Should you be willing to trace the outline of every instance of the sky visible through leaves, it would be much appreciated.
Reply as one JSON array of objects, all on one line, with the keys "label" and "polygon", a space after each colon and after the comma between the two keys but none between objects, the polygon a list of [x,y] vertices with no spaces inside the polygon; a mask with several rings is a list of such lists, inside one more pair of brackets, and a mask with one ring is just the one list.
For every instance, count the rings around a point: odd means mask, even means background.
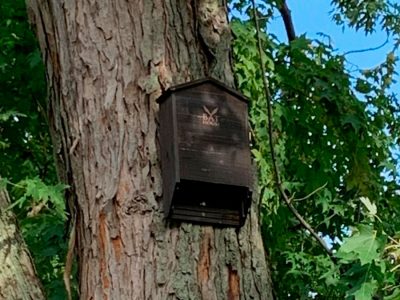
[{"label": "sky visible through leaves", "polygon": [[[315,39],[320,38],[324,36],[325,42],[330,41],[339,54],[347,53],[347,66],[350,71],[356,72],[360,69],[372,68],[383,62],[386,53],[390,51],[394,41],[386,36],[388,35],[383,31],[376,30],[374,33],[367,35],[362,31],[358,32],[351,28],[343,28],[335,24],[332,20],[332,8],[329,1],[313,0],[302,1],[296,0],[288,0],[287,3],[291,11],[296,33],[298,35],[306,34],[308,38]],[[272,32],[282,41],[286,41],[286,34],[281,16],[277,14],[273,21],[269,25],[269,31]],[[399,75],[394,77],[398,83],[391,86],[391,90],[397,94],[397,100],[400,96],[400,88]],[[393,155],[400,156],[400,146],[393,150]],[[400,174],[400,166],[398,166],[398,174]]]},{"label": "sky visible through leaves", "polygon": [[[297,35],[306,34],[308,38],[321,38],[324,34],[326,42],[330,39],[334,49],[335,47],[338,53],[345,53],[349,51],[362,50],[379,47],[384,44],[387,38],[385,32],[378,30],[374,33],[366,36],[363,32],[357,32],[353,29],[349,28],[343,28],[335,24],[332,20],[332,8],[329,1],[323,0],[309,0],[305,1],[293,0],[288,0],[287,3],[292,12],[292,16]],[[389,40],[387,44],[378,49],[374,50],[349,54],[348,59],[353,65],[349,64],[349,68],[355,70],[357,67],[362,68],[371,68],[382,62],[382,60],[386,53],[390,51],[392,43]],[[286,33],[280,16],[276,15],[273,22],[269,24],[269,31],[275,33],[283,42],[286,38]],[[399,84],[394,89],[396,92],[400,92]]]},{"label": "sky visible through leaves", "polygon": [[[366,35],[362,30],[358,32],[353,28],[337,26],[332,19],[332,8],[330,1],[314,0],[298,1],[300,0],[288,0],[287,4],[291,12],[292,18],[297,36],[305,35],[310,39],[321,39],[331,44],[338,54],[347,54],[347,68],[352,72],[358,72],[362,69],[367,69],[375,67],[383,62],[385,55],[390,51],[393,44],[393,39],[388,36],[383,30],[377,30],[371,34]],[[275,35],[282,42],[287,42],[286,32],[281,15],[276,11],[272,21],[267,25],[267,30]],[[391,90],[400,98],[400,83],[392,85]],[[400,146],[393,150],[393,155],[400,156]],[[400,78],[398,74],[394,79],[398,82]],[[400,166],[397,166],[398,174],[400,174]],[[238,16],[237,12],[232,11],[232,14]]]},{"label": "sky visible through leaves", "polygon": [[[379,49],[386,40],[386,34],[373,25],[375,32],[365,36],[359,16],[359,4],[385,5],[399,0],[287,0],[298,38],[288,45],[282,18],[276,8],[270,8],[279,1],[257,1],[259,8],[273,11],[273,18],[265,17],[268,22],[267,33],[263,32],[261,42],[264,48],[259,52],[253,22],[244,22],[246,11],[251,17],[250,1],[236,0],[246,8],[239,14],[232,9],[232,30],[234,34],[233,49],[237,87],[251,100],[250,115],[252,126],[252,154],[259,167],[261,222],[275,288],[279,299],[309,299],[311,290],[316,299],[343,299],[370,300],[374,294],[385,300],[400,299],[400,221],[399,188],[382,170],[390,168],[395,175],[395,160],[390,160],[390,154],[399,155],[398,147],[399,125],[399,108],[387,105],[400,100],[388,96],[386,86],[399,95],[400,89],[399,83],[392,84],[392,73],[398,69],[395,63],[398,52],[385,59],[395,43],[391,40]],[[35,261],[37,270],[49,299],[66,299],[62,278],[67,239],[65,221],[68,217],[62,192],[69,187],[57,182],[45,110],[46,104],[44,70],[33,34],[29,31],[24,1],[0,0],[0,164],[1,188],[6,186],[14,203],[12,207],[20,222],[22,232]],[[342,241],[334,244],[336,261],[332,261],[321,248],[300,225],[281,200],[275,184],[271,165],[270,152],[276,152],[284,187],[293,197],[293,202],[299,212],[319,234]],[[269,73],[270,89],[273,95],[273,134],[267,132],[266,99],[261,78],[263,74],[260,70],[260,52],[264,54],[264,63]],[[336,25],[332,18],[334,5],[345,21],[349,13],[361,26],[359,32]],[[397,38],[400,34],[400,6],[388,27]],[[361,69],[375,67],[384,62],[383,72],[360,74]],[[274,140],[274,151],[269,148],[268,136]],[[378,11],[378,17],[388,11]],[[366,10],[374,17],[374,10]],[[377,50],[363,51],[378,46]],[[374,107],[380,114],[372,113]]]}]

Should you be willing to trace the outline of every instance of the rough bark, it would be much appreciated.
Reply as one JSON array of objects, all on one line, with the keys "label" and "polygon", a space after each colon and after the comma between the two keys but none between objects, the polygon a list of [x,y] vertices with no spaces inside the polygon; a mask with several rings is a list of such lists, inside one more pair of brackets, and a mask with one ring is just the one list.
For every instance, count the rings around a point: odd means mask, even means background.
[{"label": "rough bark", "polygon": [[37,278],[33,263],[25,244],[19,232],[13,212],[7,209],[10,203],[8,195],[6,190],[0,188],[0,299],[15,300],[19,299],[24,300],[38,300],[45,299],[39,279]]},{"label": "rough bark", "polygon": [[162,191],[157,133],[158,121],[158,106],[155,101],[168,86],[207,76],[213,76],[232,85],[233,79],[230,58],[230,35],[225,5],[222,0],[185,1],[181,0],[93,1],[27,0],[29,17],[35,26],[47,70],[50,102],[49,113],[61,178],[73,187],[70,195],[76,204],[77,249],[79,264],[80,296],[85,299],[272,299],[271,285],[257,218],[257,205],[253,205],[245,225],[240,230],[215,228],[184,223],[172,225],[163,218],[161,201]]}]

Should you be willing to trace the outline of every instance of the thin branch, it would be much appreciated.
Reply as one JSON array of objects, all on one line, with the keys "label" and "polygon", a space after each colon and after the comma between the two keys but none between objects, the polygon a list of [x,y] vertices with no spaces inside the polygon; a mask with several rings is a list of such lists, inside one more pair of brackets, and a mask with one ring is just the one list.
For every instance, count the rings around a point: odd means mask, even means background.
[{"label": "thin branch", "polygon": [[298,220],[304,228],[310,232],[310,233],[324,249],[328,254],[328,255],[332,257],[332,252],[331,250],[326,243],[311,226],[299,213],[295,207],[290,203],[290,199],[289,199],[281,185],[278,186],[278,187],[281,194],[286,204],[292,213]]},{"label": "thin branch", "polygon": [[396,265],[394,268],[390,269],[390,273],[391,271],[392,273],[396,271],[396,270],[400,268],[400,264]]},{"label": "thin branch", "polygon": [[317,225],[314,227],[317,228],[323,224],[324,222],[328,221],[333,218],[333,217],[337,215],[337,213],[333,212],[335,213],[333,213],[328,217],[322,221]]},{"label": "thin branch", "polygon": [[262,203],[263,197],[266,187],[267,186],[262,186],[261,190],[260,191],[258,202],[258,215],[259,225],[260,229],[262,227],[261,224],[262,208]]},{"label": "thin branch", "polygon": [[315,194],[327,186],[327,183],[325,183],[325,184],[316,189],[306,196],[302,198],[299,198],[293,200],[295,201],[301,201],[305,200],[309,198],[313,195]]},{"label": "thin branch", "polygon": [[399,242],[395,239],[389,236],[388,237],[391,241],[392,242],[398,245],[400,245],[400,242]]},{"label": "thin branch", "polygon": [[292,18],[291,15],[291,13],[286,3],[286,0],[282,0],[281,4],[278,8],[279,11],[283,19],[287,35],[289,42],[293,41],[296,37],[295,31]]},{"label": "thin branch", "polygon": [[354,50],[348,51],[343,54],[344,56],[349,54],[360,53],[372,51],[378,50],[385,46],[389,41],[388,37],[385,42],[380,45],[376,47],[373,47],[364,49]]},{"label": "thin branch", "polygon": [[381,289],[385,291],[385,290],[389,290],[393,291],[395,289],[400,287],[400,285],[388,285],[384,287]]},{"label": "thin branch", "polygon": [[66,291],[67,291],[67,298],[68,300],[72,300],[71,283],[71,276],[74,257],[74,253],[76,245],[76,216],[72,221],[72,226],[69,239],[68,242],[68,248],[65,263],[65,267],[63,277],[64,282]]},{"label": "thin branch", "polygon": [[273,168],[275,175],[276,185],[285,203],[289,209],[292,213],[305,229],[309,231],[310,233],[324,249],[329,255],[332,259],[332,252],[325,242],[310,225],[299,213],[295,207],[291,204],[290,197],[286,193],[282,185],[280,173],[277,164],[274,148],[273,136],[272,113],[272,97],[270,92],[268,80],[265,76],[266,72],[262,54],[262,47],[260,33],[259,21],[256,14],[256,7],[255,0],[252,0],[253,11],[256,30],[258,45],[259,56],[262,73],[263,82],[265,95],[266,96],[267,110],[268,137],[269,141],[271,157]]},{"label": "thin branch", "polygon": [[296,194],[294,191],[293,193],[289,199],[290,204],[291,203],[295,197],[295,193]]}]

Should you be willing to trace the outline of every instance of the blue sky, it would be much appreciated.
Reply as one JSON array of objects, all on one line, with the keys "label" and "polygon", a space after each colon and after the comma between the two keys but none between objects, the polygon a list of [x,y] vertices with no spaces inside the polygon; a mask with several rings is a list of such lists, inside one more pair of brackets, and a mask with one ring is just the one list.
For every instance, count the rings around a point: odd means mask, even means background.
[{"label": "blue sky", "polygon": [[[372,34],[366,35],[361,31],[357,32],[353,29],[347,28],[343,28],[335,24],[332,20],[331,6],[329,0],[287,0],[287,4],[291,11],[294,25],[297,35],[305,34],[309,38],[322,38],[317,34],[321,32],[330,37],[334,48],[340,53],[357,50],[379,47],[380,45],[384,44],[387,39],[386,33],[382,31],[377,31]],[[364,69],[367,68],[372,68],[383,62],[387,53],[392,50],[393,45],[393,41],[390,40],[386,45],[376,50],[346,55],[349,69],[358,68]],[[282,18],[277,11],[274,19],[269,25],[268,31],[274,33],[282,42],[287,40]],[[395,78],[397,82],[392,87],[392,91],[397,94],[397,98],[400,97],[400,88],[399,75]],[[397,149],[393,149],[393,155],[400,156],[400,146]],[[398,164],[398,172],[400,175],[400,167]]]},{"label": "blue sky", "polygon": [[[305,34],[309,38],[322,38],[317,34],[321,32],[330,37],[334,48],[340,53],[351,51],[378,47],[386,42],[387,38],[386,33],[382,31],[377,31],[366,36],[362,31],[357,32],[353,29],[347,28],[343,28],[337,25],[332,21],[332,17],[330,1],[326,0],[287,0],[288,7],[290,8],[295,29],[297,35]],[[376,50],[346,55],[349,69],[356,68],[372,68],[383,62],[387,53],[393,49],[393,41],[390,40],[386,45]],[[278,11],[274,19],[269,25],[268,31],[275,34],[282,42],[287,40],[282,18]],[[391,90],[397,94],[398,99],[400,96],[400,88],[399,75],[395,78],[397,82],[393,85]],[[393,150],[393,155],[400,156],[400,146]],[[400,175],[400,166],[398,166],[398,172]]]},{"label": "blue sky", "polygon": [[[332,19],[332,7],[329,0],[287,0],[287,4],[292,13],[292,17],[296,33],[298,35],[306,34],[307,38],[314,39],[321,39],[320,33],[329,36],[334,49],[336,49],[340,55],[349,51],[360,50],[378,47],[385,43],[387,37],[385,32],[378,30],[372,34],[366,35],[361,31],[357,32],[353,29],[336,25]],[[387,53],[393,49],[393,41],[389,40],[387,44],[376,50],[364,52],[354,53],[346,55],[349,70],[352,71],[359,69],[366,69],[375,67],[384,61]],[[280,41],[287,42],[286,34],[282,18],[277,10],[273,19],[268,25],[268,32],[277,36]],[[398,95],[400,95],[400,83],[394,84],[392,90]],[[397,76],[395,81],[399,81],[399,76]]]},{"label": "blue sky", "polygon": [[[320,32],[330,36],[334,48],[338,49],[339,54],[349,51],[358,50],[377,47],[383,44],[386,40],[386,33],[379,31],[367,36],[362,32],[356,32],[355,30],[348,28],[343,29],[342,27],[337,25],[332,21],[331,12],[332,8],[329,0],[287,0],[287,3],[292,13],[292,17],[297,35],[306,34],[308,38],[322,38],[317,34]],[[349,54],[347,58],[351,63],[356,65],[361,68],[371,68],[377,65],[383,61],[386,53],[390,51],[393,44],[390,42],[378,50],[371,51],[360,53]],[[277,35],[282,41],[286,40],[286,33],[285,33],[282,19],[278,13],[269,27],[269,31]]]},{"label": "blue sky", "polygon": [[[381,46],[387,39],[386,33],[382,31],[378,30],[372,34],[367,35],[362,31],[357,32],[353,29],[336,25],[332,19],[332,7],[329,0],[287,0],[287,4],[291,12],[295,30],[297,36],[304,34],[311,39],[321,39],[320,33],[329,36],[334,49],[340,54],[350,51],[367,49]],[[373,68],[383,62],[387,53],[392,50],[394,41],[390,40],[387,44],[376,50],[364,52],[354,53],[346,55],[349,70]],[[282,18],[277,10],[273,19],[268,25],[268,32],[275,34],[282,43],[287,41],[285,29]],[[400,98],[400,79],[398,74],[395,78],[397,82],[392,87],[392,91]],[[400,155],[400,146],[399,149],[394,150],[394,155]],[[399,57],[400,53],[396,53]],[[398,167],[400,172],[400,165]]]}]

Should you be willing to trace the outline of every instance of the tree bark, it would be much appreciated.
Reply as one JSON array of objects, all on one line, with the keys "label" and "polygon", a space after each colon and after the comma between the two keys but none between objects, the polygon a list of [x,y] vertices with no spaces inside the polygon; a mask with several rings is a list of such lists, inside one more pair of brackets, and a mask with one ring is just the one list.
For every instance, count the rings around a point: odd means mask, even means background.
[{"label": "tree bark", "polygon": [[15,217],[11,210],[7,209],[10,203],[8,194],[6,190],[0,188],[0,299],[14,300],[18,299],[25,300],[38,300],[45,299],[40,282],[36,275],[35,269],[31,258],[24,242],[19,232]]},{"label": "tree bark", "polygon": [[158,120],[158,106],[156,100],[169,86],[210,75],[233,86],[233,80],[230,57],[230,32],[224,0],[199,0],[93,1],[27,0],[30,19],[35,26],[47,70],[50,102],[49,113],[60,177],[72,187],[69,197],[76,205],[77,250],[79,263],[80,297],[87,299],[272,299],[272,288],[258,223],[257,205],[253,205],[245,225],[240,230],[216,228],[185,223],[171,224],[162,217],[162,188],[157,134]]},{"label": "tree bark", "polygon": [[279,10],[284,22],[285,27],[289,43],[295,40],[296,39],[296,35],[293,23],[293,18],[292,20],[291,12],[287,5],[286,0],[283,0],[279,5]]}]

